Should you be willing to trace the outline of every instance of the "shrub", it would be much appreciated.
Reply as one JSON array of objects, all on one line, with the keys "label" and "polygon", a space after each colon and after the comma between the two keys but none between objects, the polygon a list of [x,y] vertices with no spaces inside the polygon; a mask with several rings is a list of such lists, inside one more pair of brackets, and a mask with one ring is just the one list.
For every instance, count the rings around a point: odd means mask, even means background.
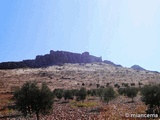
[{"label": "shrub", "polygon": [[117,84],[114,84],[114,87],[119,88],[121,87]]},{"label": "shrub", "polygon": [[92,85],[92,83],[90,83],[89,86],[90,88]]},{"label": "shrub", "polygon": [[122,83],[122,87],[129,87],[128,83]]},{"label": "shrub", "polygon": [[126,83],[125,82],[124,87],[129,87],[128,83]]},{"label": "shrub", "polygon": [[130,83],[131,86],[135,86],[135,83]]},{"label": "shrub", "polygon": [[100,84],[96,84],[97,88],[101,87],[100,86]]},{"label": "shrub", "polygon": [[144,83],[138,82],[139,87],[141,87],[143,84]]},{"label": "shrub", "polygon": [[106,83],[106,87],[108,87],[110,84],[111,83]]}]

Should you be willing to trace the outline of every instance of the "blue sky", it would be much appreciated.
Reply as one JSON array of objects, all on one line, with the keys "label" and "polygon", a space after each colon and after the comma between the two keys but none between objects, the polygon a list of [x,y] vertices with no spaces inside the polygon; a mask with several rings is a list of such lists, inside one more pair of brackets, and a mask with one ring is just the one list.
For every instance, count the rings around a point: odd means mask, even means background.
[{"label": "blue sky", "polygon": [[91,55],[100,56],[104,59],[110,60],[118,64],[128,67],[137,64],[147,69],[160,71],[160,58],[159,54],[160,50],[160,21],[160,0],[88,0],[1,0],[0,3],[0,62],[13,61],[19,61],[25,59],[34,59],[36,55],[42,55],[47,53],[51,50],[63,50],[73,52],[81,53],[85,51],[89,51]]}]

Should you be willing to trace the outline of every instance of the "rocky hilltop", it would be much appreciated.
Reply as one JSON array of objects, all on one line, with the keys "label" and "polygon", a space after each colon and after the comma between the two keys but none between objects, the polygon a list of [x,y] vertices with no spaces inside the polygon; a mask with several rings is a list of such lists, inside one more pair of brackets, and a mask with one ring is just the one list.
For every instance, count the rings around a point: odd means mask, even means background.
[{"label": "rocky hilltop", "polygon": [[32,60],[25,60],[18,62],[4,62],[0,63],[0,69],[8,69],[25,68],[36,68],[45,67],[53,65],[59,65],[65,63],[87,63],[98,62],[102,62],[102,58],[100,57],[96,57],[89,54],[89,52],[85,52],[81,54],[79,53],[75,53],[63,51],[55,51],[51,50],[49,54],[41,55],[36,56],[36,58]]}]

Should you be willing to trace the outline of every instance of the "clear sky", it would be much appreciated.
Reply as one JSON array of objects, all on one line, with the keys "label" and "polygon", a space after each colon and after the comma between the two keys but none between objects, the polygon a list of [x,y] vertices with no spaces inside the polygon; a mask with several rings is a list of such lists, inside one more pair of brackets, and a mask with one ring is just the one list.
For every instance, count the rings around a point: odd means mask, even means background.
[{"label": "clear sky", "polygon": [[0,62],[13,61],[19,61],[25,59],[34,59],[36,55],[42,55],[47,53],[51,50],[61,50],[79,53],[86,51],[89,51],[91,55],[102,56],[103,59],[106,59],[126,67],[129,67],[135,64],[138,64],[146,69],[160,71],[160,32],[160,0],[0,0]]}]

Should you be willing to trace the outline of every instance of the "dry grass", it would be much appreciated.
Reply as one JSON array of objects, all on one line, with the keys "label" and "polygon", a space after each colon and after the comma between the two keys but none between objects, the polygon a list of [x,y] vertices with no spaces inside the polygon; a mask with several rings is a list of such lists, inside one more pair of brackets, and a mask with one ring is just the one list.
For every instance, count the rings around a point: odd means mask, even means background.
[{"label": "dry grass", "polygon": [[76,101],[74,100],[70,102],[70,106],[73,108],[82,107],[93,107],[98,106],[98,103],[94,101],[87,101],[81,102],[83,101]]}]

